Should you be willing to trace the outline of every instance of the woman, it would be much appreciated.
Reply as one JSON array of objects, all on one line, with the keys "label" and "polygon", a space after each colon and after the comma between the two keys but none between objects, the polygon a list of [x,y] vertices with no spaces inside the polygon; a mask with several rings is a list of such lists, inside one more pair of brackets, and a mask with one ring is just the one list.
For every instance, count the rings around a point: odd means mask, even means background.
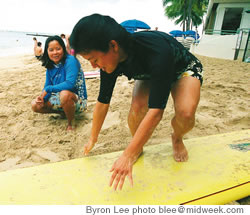
[{"label": "woman", "polygon": [[34,44],[34,54],[37,59],[40,60],[42,56],[43,52],[41,45],[42,47],[42,43],[37,41],[36,37],[33,38]]},{"label": "woman", "polygon": [[84,147],[85,154],[88,154],[95,144],[108,110],[110,101],[117,77],[123,75],[136,80],[135,83],[132,96],[132,101],[128,118],[128,124],[133,138],[121,156],[117,159],[112,168],[113,173],[110,180],[110,186],[122,188],[126,176],[128,175],[131,184],[133,184],[132,175],[132,166],[142,151],[145,144],[162,118],[163,113],[170,93],[171,92],[174,103],[175,115],[171,122],[173,129],[172,137],[173,153],[174,159],[178,162],[187,161],[188,157],[188,153],[183,143],[183,136],[194,127],[195,119],[195,113],[200,97],[200,87],[202,83],[202,66],[199,60],[186,50],[183,46],[170,36],[162,32],[156,31],[147,31],[130,34],[113,19],[108,16],[103,16],[98,14],[95,14],[82,18],[75,26],[70,37],[70,42],[73,49],[84,58],[90,61],[93,67],[97,67],[101,69],[101,78],[100,91],[97,103],[94,110],[92,128],[90,138],[88,142]]},{"label": "woman", "polygon": [[87,95],[84,76],[79,61],[73,56],[67,54],[65,45],[62,39],[58,36],[52,36],[47,39],[45,45],[44,53],[41,59],[43,67],[47,68],[45,85],[41,95],[32,101],[32,111],[40,113],[65,113],[68,121],[67,130],[72,130],[72,121],[74,117],[76,111],[82,111],[86,109],[87,101]]}]

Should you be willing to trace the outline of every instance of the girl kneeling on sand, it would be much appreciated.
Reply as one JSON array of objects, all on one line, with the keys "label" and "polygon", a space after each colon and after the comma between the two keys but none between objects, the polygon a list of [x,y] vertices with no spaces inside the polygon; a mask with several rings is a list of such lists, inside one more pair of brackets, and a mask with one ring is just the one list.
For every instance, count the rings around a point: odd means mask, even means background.
[{"label": "girl kneeling on sand", "polygon": [[70,43],[76,54],[80,54],[84,58],[90,61],[93,67],[98,67],[101,71],[101,77],[100,90],[97,103],[94,110],[91,134],[88,142],[84,147],[84,153],[88,154],[95,144],[108,110],[111,97],[118,76],[123,75],[136,80],[135,83],[132,96],[132,101],[128,118],[128,124],[133,138],[121,156],[117,159],[112,168],[113,173],[110,180],[110,186],[114,185],[115,190],[119,184],[120,190],[122,187],[127,174],[132,185],[132,166],[142,151],[145,144],[162,118],[163,114],[170,92],[173,98],[174,103],[175,115],[171,121],[173,129],[172,139],[174,159],[178,162],[187,161],[188,157],[188,153],[183,143],[183,136],[194,127],[196,109],[199,102],[200,94],[200,87],[202,83],[202,66],[199,60],[194,56],[172,37],[160,31],[144,31],[131,34],[129,33],[111,17],[94,14],[89,16],[82,18],[75,26],[70,37]]},{"label": "girl kneeling on sand", "polygon": [[44,53],[41,59],[43,67],[47,68],[46,75],[46,79],[44,87],[42,94],[32,101],[32,111],[40,113],[65,113],[68,121],[67,130],[72,130],[72,121],[74,118],[75,112],[80,112],[85,110],[87,105],[87,95],[85,83],[84,74],[82,70],[79,62],[74,56],[67,54],[65,45],[62,39],[58,36],[52,36],[47,39],[45,45]]}]

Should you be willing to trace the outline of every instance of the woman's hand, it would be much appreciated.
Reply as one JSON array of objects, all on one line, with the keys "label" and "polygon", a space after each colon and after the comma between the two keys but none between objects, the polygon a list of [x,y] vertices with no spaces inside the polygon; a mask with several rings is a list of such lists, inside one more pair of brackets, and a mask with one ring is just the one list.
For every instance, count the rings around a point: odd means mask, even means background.
[{"label": "woman's hand", "polygon": [[88,143],[84,145],[84,155],[87,155],[89,152],[94,146],[97,141],[98,137],[99,134],[103,123],[108,111],[109,105],[110,104],[105,104],[98,102],[97,101],[95,108],[94,108],[92,125],[90,138],[89,139]]},{"label": "woman's hand", "polygon": [[84,145],[84,155],[88,155],[88,154],[94,146],[96,142],[97,141],[93,141],[92,139],[90,139],[87,144]]},{"label": "woman's hand", "polygon": [[152,134],[155,128],[160,121],[164,110],[158,109],[150,109],[147,113],[143,120],[140,124],[136,131],[135,135],[133,136],[132,140],[123,153],[119,158],[114,164],[110,172],[114,172],[113,173],[110,180],[110,186],[114,185],[113,186],[116,191],[117,188],[119,184],[120,191],[122,188],[127,174],[131,185],[133,186],[132,169],[133,165],[139,157],[143,151],[143,147],[148,140]]},{"label": "woman's hand", "polygon": [[119,189],[121,190],[123,186],[126,177],[128,174],[128,176],[131,186],[133,186],[132,170],[133,164],[134,163],[132,158],[128,157],[123,154],[116,160],[111,169],[110,172],[114,172],[113,173],[110,180],[110,187],[113,185],[114,190],[116,190],[119,184]]},{"label": "woman's hand", "polygon": [[35,101],[37,105],[38,105],[42,107],[44,106],[44,99],[40,96],[38,96]]}]

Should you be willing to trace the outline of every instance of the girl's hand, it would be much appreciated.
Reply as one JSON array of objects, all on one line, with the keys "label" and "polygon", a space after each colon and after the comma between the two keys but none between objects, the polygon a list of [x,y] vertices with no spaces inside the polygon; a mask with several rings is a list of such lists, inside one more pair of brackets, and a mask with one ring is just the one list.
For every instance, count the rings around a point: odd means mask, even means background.
[{"label": "girl's hand", "polygon": [[37,96],[39,97],[36,97],[36,103],[39,103],[43,102],[43,98],[41,96]]},{"label": "girl's hand", "polygon": [[116,190],[119,184],[119,189],[121,190],[123,186],[127,174],[131,185],[132,187],[133,185],[132,171],[133,163],[131,158],[124,155],[121,155],[115,162],[112,167],[110,171],[110,172],[114,172],[113,173],[110,180],[110,187],[113,185],[114,190]]},{"label": "girl's hand", "polygon": [[88,155],[88,154],[94,146],[95,144],[95,142],[90,139],[87,144],[84,145],[84,155]]},{"label": "girl's hand", "polygon": [[43,107],[44,105],[44,99],[40,96],[38,96],[35,101],[38,105]]}]

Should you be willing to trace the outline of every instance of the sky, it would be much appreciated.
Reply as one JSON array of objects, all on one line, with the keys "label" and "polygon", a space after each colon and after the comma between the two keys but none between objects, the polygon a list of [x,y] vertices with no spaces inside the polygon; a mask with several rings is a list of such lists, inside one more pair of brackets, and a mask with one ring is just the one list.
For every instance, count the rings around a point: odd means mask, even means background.
[{"label": "sky", "polygon": [[172,30],[181,30],[181,27],[175,25],[173,20],[169,20],[164,14],[164,9],[162,5],[162,0],[7,0],[1,1],[0,16],[0,30],[11,30],[42,33],[61,34],[61,33],[70,34],[75,24],[83,17],[95,13],[112,16],[118,23],[131,19],[137,19],[145,22],[154,30],[156,26],[161,31],[168,32]]}]

